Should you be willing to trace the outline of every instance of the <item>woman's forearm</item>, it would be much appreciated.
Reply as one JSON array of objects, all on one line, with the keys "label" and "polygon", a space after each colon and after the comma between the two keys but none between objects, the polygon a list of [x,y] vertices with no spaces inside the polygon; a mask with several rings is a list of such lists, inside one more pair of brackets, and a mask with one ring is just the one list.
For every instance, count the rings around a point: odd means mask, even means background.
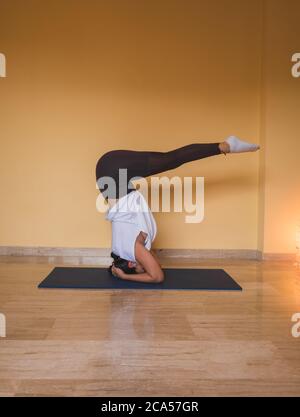
[{"label": "woman's forearm", "polygon": [[147,283],[151,283],[155,282],[152,276],[147,273],[131,274],[129,274],[123,273],[121,277],[119,278],[126,280],[142,282]]}]

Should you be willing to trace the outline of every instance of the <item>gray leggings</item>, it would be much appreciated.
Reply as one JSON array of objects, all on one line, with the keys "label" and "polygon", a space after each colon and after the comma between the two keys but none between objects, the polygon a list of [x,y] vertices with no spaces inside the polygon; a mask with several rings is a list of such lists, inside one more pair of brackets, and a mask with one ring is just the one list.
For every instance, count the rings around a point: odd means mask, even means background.
[{"label": "gray leggings", "polygon": [[[178,167],[185,163],[201,159],[220,154],[219,143],[195,143],[166,152],[146,151],[116,150],[110,151],[104,154],[98,161],[96,167],[96,178],[99,189],[105,198],[119,198],[135,190],[130,185],[130,180],[125,188],[119,190],[119,169],[127,169],[127,176],[128,180],[134,177],[147,177],[161,173]],[[116,190],[110,190],[107,184],[101,182],[102,177],[109,177],[113,178],[116,184]]]}]

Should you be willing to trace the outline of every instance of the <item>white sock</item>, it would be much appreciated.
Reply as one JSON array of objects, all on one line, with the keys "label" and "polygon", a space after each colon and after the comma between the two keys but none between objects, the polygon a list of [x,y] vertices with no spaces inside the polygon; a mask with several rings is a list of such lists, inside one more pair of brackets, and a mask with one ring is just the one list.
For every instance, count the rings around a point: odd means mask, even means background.
[{"label": "white sock", "polygon": [[251,152],[257,151],[260,147],[259,145],[246,142],[239,139],[238,137],[234,136],[230,136],[225,140],[229,145],[230,149],[230,153],[234,153]]}]

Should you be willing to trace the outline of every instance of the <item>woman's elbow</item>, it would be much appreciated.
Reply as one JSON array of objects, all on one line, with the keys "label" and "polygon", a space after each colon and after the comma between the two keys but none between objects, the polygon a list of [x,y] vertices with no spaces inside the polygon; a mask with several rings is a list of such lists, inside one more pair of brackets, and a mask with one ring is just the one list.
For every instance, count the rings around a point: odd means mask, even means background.
[{"label": "woman's elbow", "polygon": [[152,282],[157,283],[162,283],[164,280],[164,275],[163,271],[159,271],[161,272],[158,272],[152,275]]}]

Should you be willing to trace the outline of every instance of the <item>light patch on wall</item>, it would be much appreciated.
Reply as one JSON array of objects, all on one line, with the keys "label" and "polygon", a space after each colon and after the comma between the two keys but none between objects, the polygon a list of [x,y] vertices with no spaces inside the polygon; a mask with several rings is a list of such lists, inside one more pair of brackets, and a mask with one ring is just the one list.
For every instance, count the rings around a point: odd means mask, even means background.
[{"label": "light patch on wall", "polygon": [[0,337],[6,337],[6,318],[4,314],[0,313]]},{"label": "light patch on wall", "polygon": [[0,53],[0,77],[6,77],[6,58],[4,54],[2,53]]},{"label": "light patch on wall", "polygon": [[294,53],[292,57],[292,62],[296,62],[295,63],[292,67],[292,76],[295,78],[299,78],[300,76],[300,53]]},{"label": "light patch on wall", "polygon": [[300,313],[295,313],[292,317],[292,322],[296,322],[292,327],[292,336],[296,338],[300,337]]}]

